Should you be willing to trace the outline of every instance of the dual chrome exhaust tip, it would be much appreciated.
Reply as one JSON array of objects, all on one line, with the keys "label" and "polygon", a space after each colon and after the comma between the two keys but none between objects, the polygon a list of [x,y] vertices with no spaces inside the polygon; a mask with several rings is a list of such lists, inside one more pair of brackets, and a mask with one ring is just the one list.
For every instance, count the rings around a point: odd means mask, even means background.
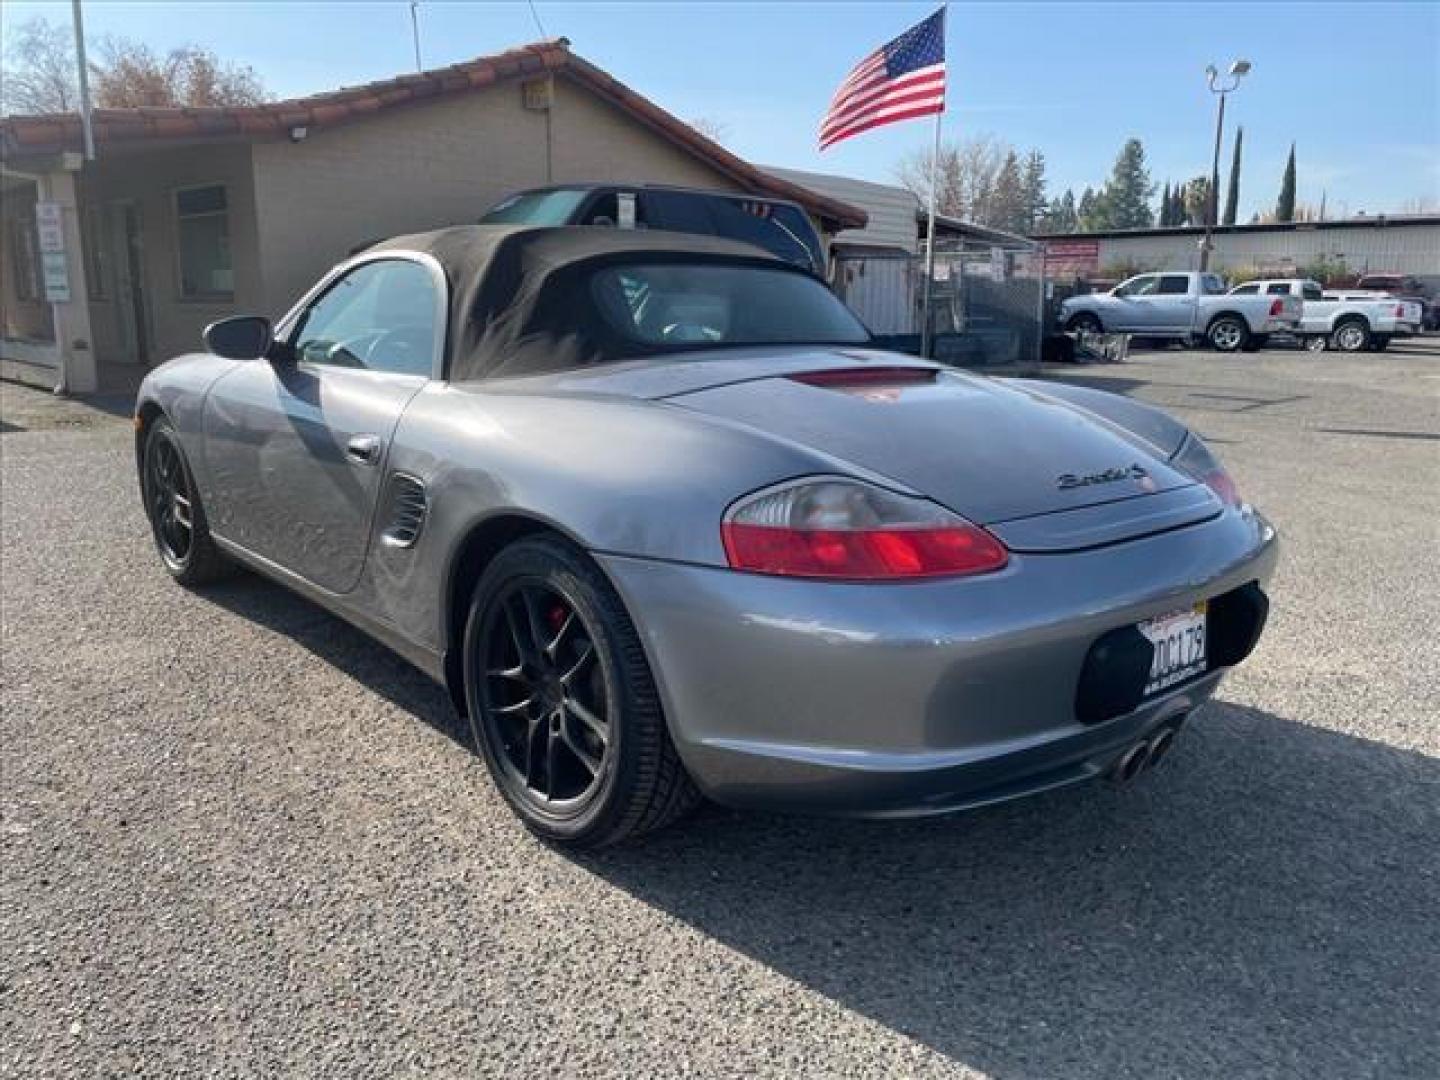
[{"label": "dual chrome exhaust tip", "polygon": [[1142,773],[1158,764],[1168,753],[1172,747],[1184,718],[1179,722],[1164,726],[1147,738],[1132,745],[1116,760],[1109,770],[1109,778],[1118,784],[1130,783]]}]

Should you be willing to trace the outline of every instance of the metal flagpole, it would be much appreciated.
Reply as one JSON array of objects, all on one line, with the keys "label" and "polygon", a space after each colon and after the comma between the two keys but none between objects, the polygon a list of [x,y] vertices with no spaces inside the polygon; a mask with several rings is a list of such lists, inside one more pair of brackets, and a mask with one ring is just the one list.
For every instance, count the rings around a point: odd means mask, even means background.
[{"label": "metal flagpole", "polygon": [[95,157],[86,53],[85,48],[81,0],[72,0],[73,25],[76,51],[80,111],[84,150],[86,160],[93,160]]},{"label": "metal flagpole", "polygon": [[412,34],[416,68],[417,72],[423,72],[418,24],[418,12],[419,0],[410,0],[410,11],[412,22]]},{"label": "metal flagpole", "polygon": [[928,358],[931,353],[932,340],[931,308],[935,252],[935,223],[939,181],[939,157],[941,142],[941,121],[944,113],[939,111],[935,114],[934,137],[932,152],[924,281],[922,296],[922,318],[921,355]]}]

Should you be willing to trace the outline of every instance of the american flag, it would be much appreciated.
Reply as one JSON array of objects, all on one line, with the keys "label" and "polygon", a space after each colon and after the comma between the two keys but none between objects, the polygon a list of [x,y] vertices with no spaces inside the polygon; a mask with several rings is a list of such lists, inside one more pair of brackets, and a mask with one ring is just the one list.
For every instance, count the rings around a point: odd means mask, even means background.
[{"label": "american flag", "polygon": [[861,60],[838,89],[822,122],[819,137],[820,149],[878,126],[944,111],[945,82],[944,37],[944,8]]}]

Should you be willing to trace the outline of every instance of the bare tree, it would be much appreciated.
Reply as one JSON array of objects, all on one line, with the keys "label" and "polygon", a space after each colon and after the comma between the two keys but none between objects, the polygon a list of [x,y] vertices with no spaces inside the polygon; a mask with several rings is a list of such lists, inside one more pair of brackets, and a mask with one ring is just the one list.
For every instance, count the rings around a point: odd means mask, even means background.
[{"label": "bare tree", "polygon": [[1440,213],[1440,199],[1433,196],[1418,196],[1406,200],[1400,204],[1396,212],[1405,215],[1427,215]]},{"label": "bare tree", "polygon": [[728,124],[714,117],[702,116],[689,120],[689,126],[712,141],[723,144],[728,136],[730,128]]},{"label": "bare tree", "polygon": [[[937,212],[984,225],[996,224],[998,183],[1007,158],[1015,152],[1012,146],[990,135],[982,135],[962,142],[942,144],[938,161]],[[918,150],[901,159],[894,172],[900,183],[914,193],[923,205],[928,206],[931,183],[931,160],[929,151]]]},{"label": "bare tree", "polygon": [[265,102],[267,95],[257,73],[250,66],[221,61],[212,51],[193,45],[174,49],[162,56],[143,44],[126,39],[110,37],[100,43],[101,61],[92,68],[95,103],[101,108],[120,108],[146,106],[187,106],[191,107],[251,105]]},{"label": "bare tree", "polygon": [[72,35],[67,27],[53,24],[40,17],[34,17],[17,27],[4,51],[4,71],[0,83],[0,111],[9,114],[33,114],[67,112],[78,107],[77,77]]},{"label": "bare tree", "polygon": [[[212,50],[192,45],[174,49],[162,56],[143,44],[128,39],[111,37],[99,42],[96,59],[89,64],[93,102],[97,107],[250,105],[264,102],[268,97],[257,73],[251,67],[220,60]],[[6,44],[0,90],[0,109],[7,113],[55,113],[75,111],[79,103],[71,28],[36,17],[21,25]]]}]

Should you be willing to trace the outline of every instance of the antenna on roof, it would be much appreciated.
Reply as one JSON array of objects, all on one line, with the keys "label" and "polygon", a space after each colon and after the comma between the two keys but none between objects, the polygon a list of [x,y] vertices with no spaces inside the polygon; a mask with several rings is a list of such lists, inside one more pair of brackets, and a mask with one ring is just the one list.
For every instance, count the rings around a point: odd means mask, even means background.
[{"label": "antenna on roof", "polygon": [[547,39],[548,35],[538,14],[534,0],[527,0],[530,12],[542,39]]},{"label": "antenna on roof", "polygon": [[416,68],[417,72],[423,72],[423,67],[421,57],[420,41],[418,25],[418,14],[419,0],[410,0],[410,12],[412,24],[412,31]]}]

